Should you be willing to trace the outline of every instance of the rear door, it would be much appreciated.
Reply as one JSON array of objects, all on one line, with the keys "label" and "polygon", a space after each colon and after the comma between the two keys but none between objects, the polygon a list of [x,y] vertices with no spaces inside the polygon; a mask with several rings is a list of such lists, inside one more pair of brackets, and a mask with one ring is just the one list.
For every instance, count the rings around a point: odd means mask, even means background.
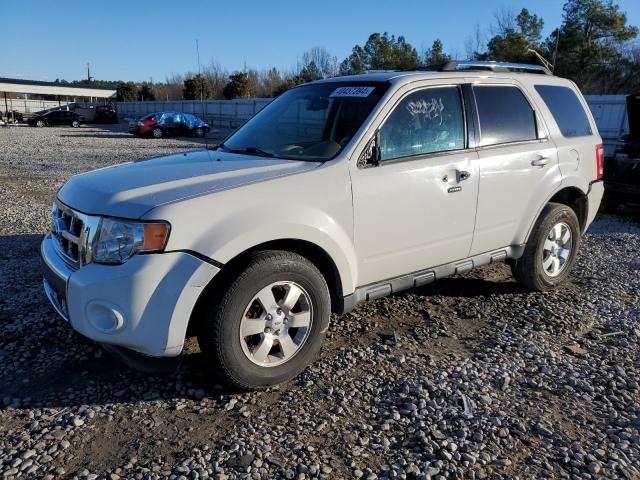
[{"label": "rear door", "polygon": [[536,106],[520,85],[511,80],[489,78],[474,80],[473,90],[479,123],[480,134],[479,147],[480,182],[475,232],[471,254],[480,254],[497,248],[523,243],[530,225],[539,208],[559,186],[562,180],[558,162],[556,146],[549,138],[548,131]]},{"label": "rear door", "polygon": [[472,242],[478,185],[478,164],[476,151],[470,149],[466,126],[462,84],[427,85],[418,88],[411,87],[390,101],[396,104],[378,128],[381,161],[378,166],[364,166],[351,162],[351,170],[354,210],[355,240],[359,271],[359,285],[364,285],[466,258]]}]

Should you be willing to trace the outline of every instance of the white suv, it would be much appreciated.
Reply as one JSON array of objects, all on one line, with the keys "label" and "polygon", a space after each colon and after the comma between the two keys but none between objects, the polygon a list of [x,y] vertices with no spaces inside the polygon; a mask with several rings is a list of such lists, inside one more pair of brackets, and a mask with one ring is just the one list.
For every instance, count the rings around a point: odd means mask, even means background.
[{"label": "white suv", "polygon": [[59,191],[52,210],[52,231],[42,242],[45,292],[56,309],[78,331],[140,368],[148,368],[153,357],[169,364],[180,355],[188,331],[197,333],[200,346],[210,360],[212,375],[240,388],[261,388],[287,380],[299,373],[316,355],[329,324],[330,312],[347,312],[359,303],[502,260],[511,264],[516,279],[533,290],[543,291],[560,285],[571,273],[582,235],[593,220],[601,200],[603,148],[593,119],[576,85],[533,65],[451,62],[437,71],[383,72],[325,80],[296,87],[284,93],[216,148],[114,166],[73,177]]}]

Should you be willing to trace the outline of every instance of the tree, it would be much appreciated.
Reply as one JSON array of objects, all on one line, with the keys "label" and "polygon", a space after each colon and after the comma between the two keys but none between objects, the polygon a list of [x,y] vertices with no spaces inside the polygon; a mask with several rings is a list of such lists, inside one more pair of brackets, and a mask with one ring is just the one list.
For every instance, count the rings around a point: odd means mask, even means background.
[{"label": "tree", "polygon": [[187,100],[193,100],[208,99],[212,98],[212,92],[210,86],[203,75],[198,74],[184,80],[183,94],[183,98]]},{"label": "tree", "polygon": [[119,82],[116,86],[116,96],[118,101],[125,101],[125,102],[138,100],[138,88],[134,82]]},{"label": "tree", "polygon": [[305,65],[300,72],[299,76],[303,83],[305,82],[309,82],[322,79],[323,77],[323,73],[312,59],[309,64]]},{"label": "tree", "polygon": [[298,65],[298,69],[301,71],[309,67],[313,62],[322,75],[320,78],[329,77],[333,77],[338,74],[337,61],[337,57],[331,56],[325,47],[317,46],[306,52],[304,52],[301,58],[301,64]]},{"label": "tree", "polygon": [[155,99],[155,95],[151,84],[145,83],[144,83],[140,86],[139,91],[139,96],[141,101],[154,101]]},{"label": "tree", "polygon": [[557,43],[556,74],[570,78],[588,93],[598,91],[603,84],[611,81],[608,75],[612,69],[616,69],[624,59],[623,46],[638,35],[638,27],[627,25],[626,13],[620,11],[619,7],[611,1],[599,0],[568,0],[565,4],[562,25],[551,34],[546,42],[547,55],[553,59]]},{"label": "tree", "polygon": [[407,42],[403,36],[394,37],[385,32],[384,34],[376,33],[372,33],[364,46],[357,45],[354,47],[350,56],[344,60],[340,66],[340,72],[343,74],[353,74],[368,70],[407,70],[417,68],[420,64],[419,57],[416,49]]},{"label": "tree", "polygon": [[426,66],[433,65],[440,65],[445,63],[451,60],[450,56],[443,52],[443,45],[440,39],[436,39],[433,43],[431,48],[425,51],[424,56],[424,63]]},{"label": "tree", "polygon": [[510,10],[503,10],[496,15],[497,25],[497,34],[489,40],[486,52],[477,56],[481,59],[525,63],[538,63],[537,57],[529,49],[540,51],[541,33],[545,22],[536,15],[533,15],[524,7],[516,17]]},{"label": "tree", "polygon": [[209,64],[203,68],[202,73],[209,86],[211,93],[211,98],[222,98],[222,91],[227,82],[228,73],[226,69],[216,62],[212,60]]},{"label": "tree", "polygon": [[243,72],[239,72],[230,76],[229,81],[222,91],[223,95],[225,99],[244,98],[250,98],[253,94],[251,87],[249,76]]}]

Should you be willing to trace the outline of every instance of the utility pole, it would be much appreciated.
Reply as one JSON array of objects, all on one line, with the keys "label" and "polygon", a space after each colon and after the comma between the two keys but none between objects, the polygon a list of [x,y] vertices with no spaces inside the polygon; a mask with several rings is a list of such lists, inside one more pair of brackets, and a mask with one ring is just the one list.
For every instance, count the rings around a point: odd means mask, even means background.
[{"label": "utility pole", "polygon": [[553,59],[553,66],[552,73],[555,71],[557,59],[558,50],[559,46],[560,32],[560,27],[558,27],[556,33],[556,39],[554,52]]},{"label": "utility pole", "polygon": [[91,82],[92,78],[90,74],[90,64],[91,63],[87,62],[87,81],[90,82]]}]

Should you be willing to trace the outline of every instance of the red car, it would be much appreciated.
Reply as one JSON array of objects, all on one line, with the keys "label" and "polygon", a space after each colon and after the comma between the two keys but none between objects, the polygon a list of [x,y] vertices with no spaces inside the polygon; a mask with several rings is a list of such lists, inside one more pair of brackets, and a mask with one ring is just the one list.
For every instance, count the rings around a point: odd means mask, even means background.
[{"label": "red car", "polygon": [[147,135],[152,134],[153,128],[157,123],[156,119],[157,113],[153,113],[145,116],[136,122],[129,122],[129,132],[136,135]]},{"label": "red car", "polygon": [[129,124],[129,131],[134,134],[141,135],[149,135],[158,138],[166,136],[188,136],[203,137],[209,132],[210,128],[206,122],[191,114],[176,112],[158,112],[143,117],[138,122]]}]

